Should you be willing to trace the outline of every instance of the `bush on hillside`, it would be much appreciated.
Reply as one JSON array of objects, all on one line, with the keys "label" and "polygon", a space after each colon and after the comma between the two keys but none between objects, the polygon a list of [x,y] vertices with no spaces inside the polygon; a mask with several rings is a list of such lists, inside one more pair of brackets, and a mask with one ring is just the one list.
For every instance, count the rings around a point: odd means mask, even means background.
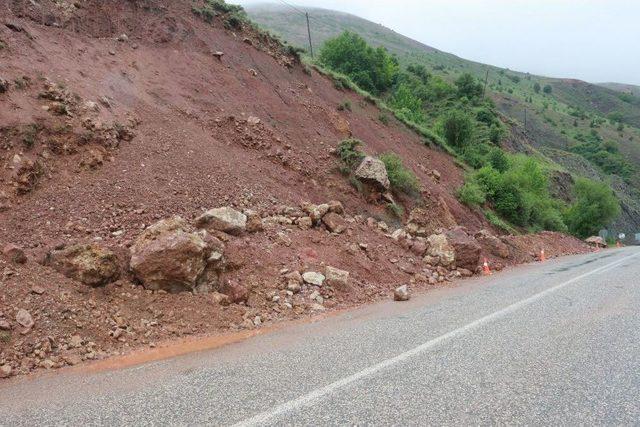
[{"label": "bush on hillside", "polygon": [[413,195],[418,193],[420,189],[419,181],[415,174],[409,169],[405,167],[400,157],[394,153],[386,153],[379,156],[379,158],[385,165],[388,177],[391,184],[392,188],[410,195]]},{"label": "bush on hillside", "polygon": [[453,110],[446,113],[441,119],[440,125],[442,130],[442,135],[448,143],[454,147],[461,148],[469,144],[473,136],[474,124],[470,116],[465,112],[458,110]]},{"label": "bush on hillside", "polygon": [[414,93],[407,84],[402,83],[398,86],[393,95],[390,102],[391,106],[410,121],[416,123],[420,123],[424,122],[424,114],[422,101],[414,95]]},{"label": "bush on hillside", "polygon": [[478,206],[484,204],[486,201],[486,196],[483,190],[480,186],[475,180],[471,179],[467,179],[464,185],[458,189],[457,195],[459,200],[463,203],[469,206]]},{"label": "bush on hillside", "polygon": [[344,165],[348,168],[353,168],[359,164],[365,156],[358,148],[362,145],[362,141],[354,138],[350,138],[342,141],[338,146],[337,150],[337,154],[340,159]]},{"label": "bush on hillside", "polygon": [[564,213],[564,220],[572,234],[584,238],[597,234],[599,230],[607,225],[620,214],[620,206],[616,198],[610,188],[605,184],[582,178],[577,180],[574,189],[576,200]]},{"label": "bush on hillside", "polygon": [[552,92],[552,87],[548,84],[544,86],[543,91],[546,94],[551,94]]},{"label": "bush on hillside", "polygon": [[386,49],[381,47],[375,48],[369,46],[363,38],[355,33],[345,31],[340,36],[327,40],[321,49],[319,57],[320,63],[335,71],[345,74],[361,88],[375,94],[380,94],[391,87],[398,72],[398,64],[396,59],[387,53]]},{"label": "bush on hillside", "polygon": [[470,99],[476,98],[482,95],[483,88],[481,84],[477,82],[475,78],[469,73],[465,73],[458,77],[455,82],[460,97],[466,97]]},{"label": "bush on hillside", "polygon": [[537,82],[535,82],[533,86],[533,89],[536,94],[538,94],[540,92],[541,88],[540,84]]}]

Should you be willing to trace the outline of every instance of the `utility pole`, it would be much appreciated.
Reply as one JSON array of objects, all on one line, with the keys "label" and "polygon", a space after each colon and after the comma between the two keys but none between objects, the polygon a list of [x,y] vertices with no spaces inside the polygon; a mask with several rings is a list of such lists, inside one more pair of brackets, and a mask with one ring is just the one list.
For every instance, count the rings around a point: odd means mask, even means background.
[{"label": "utility pole", "polygon": [[309,16],[308,12],[305,12],[307,26],[308,32],[308,37],[309,41],[310,53],[313,60],[314,57],[313,48],[312,44],[311,35],[310,29]]},{"label": "utility pole", "polygon": [[489,71],[488,66],[486,72],[484,87],[483,90],[483,98],[485,97],[486,89],[488,81],[488,77]]}]

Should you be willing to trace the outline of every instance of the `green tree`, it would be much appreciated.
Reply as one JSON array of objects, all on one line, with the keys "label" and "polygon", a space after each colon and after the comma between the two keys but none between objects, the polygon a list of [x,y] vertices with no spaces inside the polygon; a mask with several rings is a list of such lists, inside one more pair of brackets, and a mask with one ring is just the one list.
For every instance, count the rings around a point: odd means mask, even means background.
[{"label": "green tree", "polygon": [[543,91],[546,94],[551,94],[552,92],[552,87],[548,84],[544,86]]},{"label": "green tree", "polygon": [[448,143],[455,147],[462,148],[470,142],[473,135],[474,126],[473,121],[467,113],[457,110],[452,110],[445,114],[441,120],[442,132],[444,137]]},{"label": "green tree", "polygon": [[541,88],[540,84],[537,82],[535,82],[533,86],[533,89],[536,94],[538,94],[540,92]]},{"label": "green tree", "polygon": [[604,227],[617,217],[620,213],[620,208],[619,203],[610,188],[605,184],[582,178],[577,180],[574,189],[576,200],[564,213],[564,220],[572,234],[584,238],[597,234],[600,229]]},{"label": "green tree", "polygon": [[380,94],[392,86],[398,73],[398,61],[393,57],[382,47],[374,48],[368,45],[364,39],[355,33],[346,31],[337,37],[327,40],[320,51],[319,60],[325,66],[348,76],[360,87],[375,94]]},{"label": "green tree", "polygon": [[467,97],[468,99],[472,99],[478,97],[482,95],[483,88],[481,84],[477,82],[475,78],[469,73],[464,73],[458,77],[455,82],[458,90],[458,95],[461,97]]}]

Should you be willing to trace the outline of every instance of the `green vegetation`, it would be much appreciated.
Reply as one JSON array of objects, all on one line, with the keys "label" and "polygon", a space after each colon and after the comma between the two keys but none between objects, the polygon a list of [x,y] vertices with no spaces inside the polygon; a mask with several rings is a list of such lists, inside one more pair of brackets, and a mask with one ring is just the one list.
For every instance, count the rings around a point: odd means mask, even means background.
[{"label": "green vegetation", "polygon": [[571,233],[584,238],[593,235],[597,235],[598,231],[619,215],[620,211],[619,203],[610,189],[604,183],[600,183],[584,179],[579,179],[576,183],[574,189],[576,200],[574,204],[566,210],[564,215],[565,221]]},{"label": "green vegetation", "polygon": [[375,94],[379,94],[390,88],[394,81],[398,67],[397,60],[387,53],[386,49],[380,47],[376,48],[369,46],[363,38],[354,33],[346,31],[339,36],[326,42],[320,51],[319,60],[321,64],[345,75],[363,89]]},{"label": "green vegetation", "polygon": [[345,100],[338,105],[337,109],[340,111],[344,111],[344,110],[348,111],[352,111],[352,106],[350,101],[349,100]]},{"label": "green vegetation", "polygon": [[362,141],[353,138],[349,138],[342,141],[339,145],[337,149],[337,154],[339,158],[344,165],[349,170],[353,168],[359,164],[365,156],[358,148],[362,145]]},{"label": "green vegetation", "polygon": [[[640,178],[635,165],[640,165],[640,129],[640,109],[634,103],[637,98],[579,81],[552,79],[474,63],[437,50],[433,50],[380,26],[352,16],[324,10],[315,10],[314,39],[320,42],[344,37],[343,30],[350,30],[358,43],[351,43],[352,54],[344,54],[342,58],[361,58],[354,46],[365,47],[364,60],[351,61],[350,68],[337,68],[338,64],[319,61],[314,66],[332,77],[336,88],[351,89],[375,103],[384,111],[378,118],[383,123],[388,112],[410,128],[456,157],[459,163],[470,167],[466,184],[458,196],[467,204],[480,206],[490,222],[506,230],[513,229],[505,220],[527,229],[565,229],[568,224],[563,214],[567,208],[549,195],[551,183],[546,178],[550,170],[564,170],[574,175],[600,176],[604,180],[624,178],[625,182],[613,187],[627,207],[638,197],[628,192],[640,187]],[[516,146],[536,155],[532,158],[544,178],[543,190],[526,188],[521,191],[510,191],[526,169],[511,155],[505,153],[500,146],[508,134],[507,129],[514,128],[516,137],[522,134],[524,107],[527,111],[526,138],[518,138]],[[267,7],[254,15],[263,24],[302,46],[306,45],[306,26],[286,14]],[[367,67],[353,66],[373,61],[371,53],[384,47],[385,58],[395,65],[382,86],[372,87],[367,81],[375,82],[379,72],[369,73]],[[495,196],[486,193],[475,176],[488,167],[500,176],[499,190]],[[513,212],[526,212],[532,209],[537,210],[521,220]],[[359,71],[369,75],[363,84],[356,80]],[[601,142],[590,135],[596,130]],[[488,82],[485,98],[484,89],[485,76]],[[508,203],[509,198],[516,200],[515,204]],[[636,211],[640,217],[640,203]]]},{"label": "green vegetation", "polygon": [[195,5],[192,6],[192,12],[202,18],[206,22],[211,23],[215,17],[221,14],[227,14],[229,15],[225,22],[225,26],[229,26],[233,28],[239,28],[242,22],[246,20],[246,14],[243,8],[238,5],[227,4],[224,0],[204,0],[200,8]]},{"label": "green vegetation", "polygon": [[412,171],[404,166],[401,158],[396,153],[386,153],[379,156],[379,158],[385,165],[392,189],[411,195],[416,195],[419,191],[420,188],[418,179]]}]

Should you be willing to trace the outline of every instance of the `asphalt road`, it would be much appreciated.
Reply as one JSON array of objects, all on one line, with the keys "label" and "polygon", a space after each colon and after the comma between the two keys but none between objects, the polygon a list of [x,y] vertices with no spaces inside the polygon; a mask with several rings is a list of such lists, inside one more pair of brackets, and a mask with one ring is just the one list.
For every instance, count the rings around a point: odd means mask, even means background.
[{"label": "asphalt road", "polygon": [[640,248],[625,248],[524,266],[486,278],[469,279],[453,287],[431,291],[404,303],[384,302],[308,324],[297,325],[225,347],[115,371],[95,373],[72,372],[0,384],[0,425],[328,425],[523,424],[581,425],[588,424],[640,425]]}]

